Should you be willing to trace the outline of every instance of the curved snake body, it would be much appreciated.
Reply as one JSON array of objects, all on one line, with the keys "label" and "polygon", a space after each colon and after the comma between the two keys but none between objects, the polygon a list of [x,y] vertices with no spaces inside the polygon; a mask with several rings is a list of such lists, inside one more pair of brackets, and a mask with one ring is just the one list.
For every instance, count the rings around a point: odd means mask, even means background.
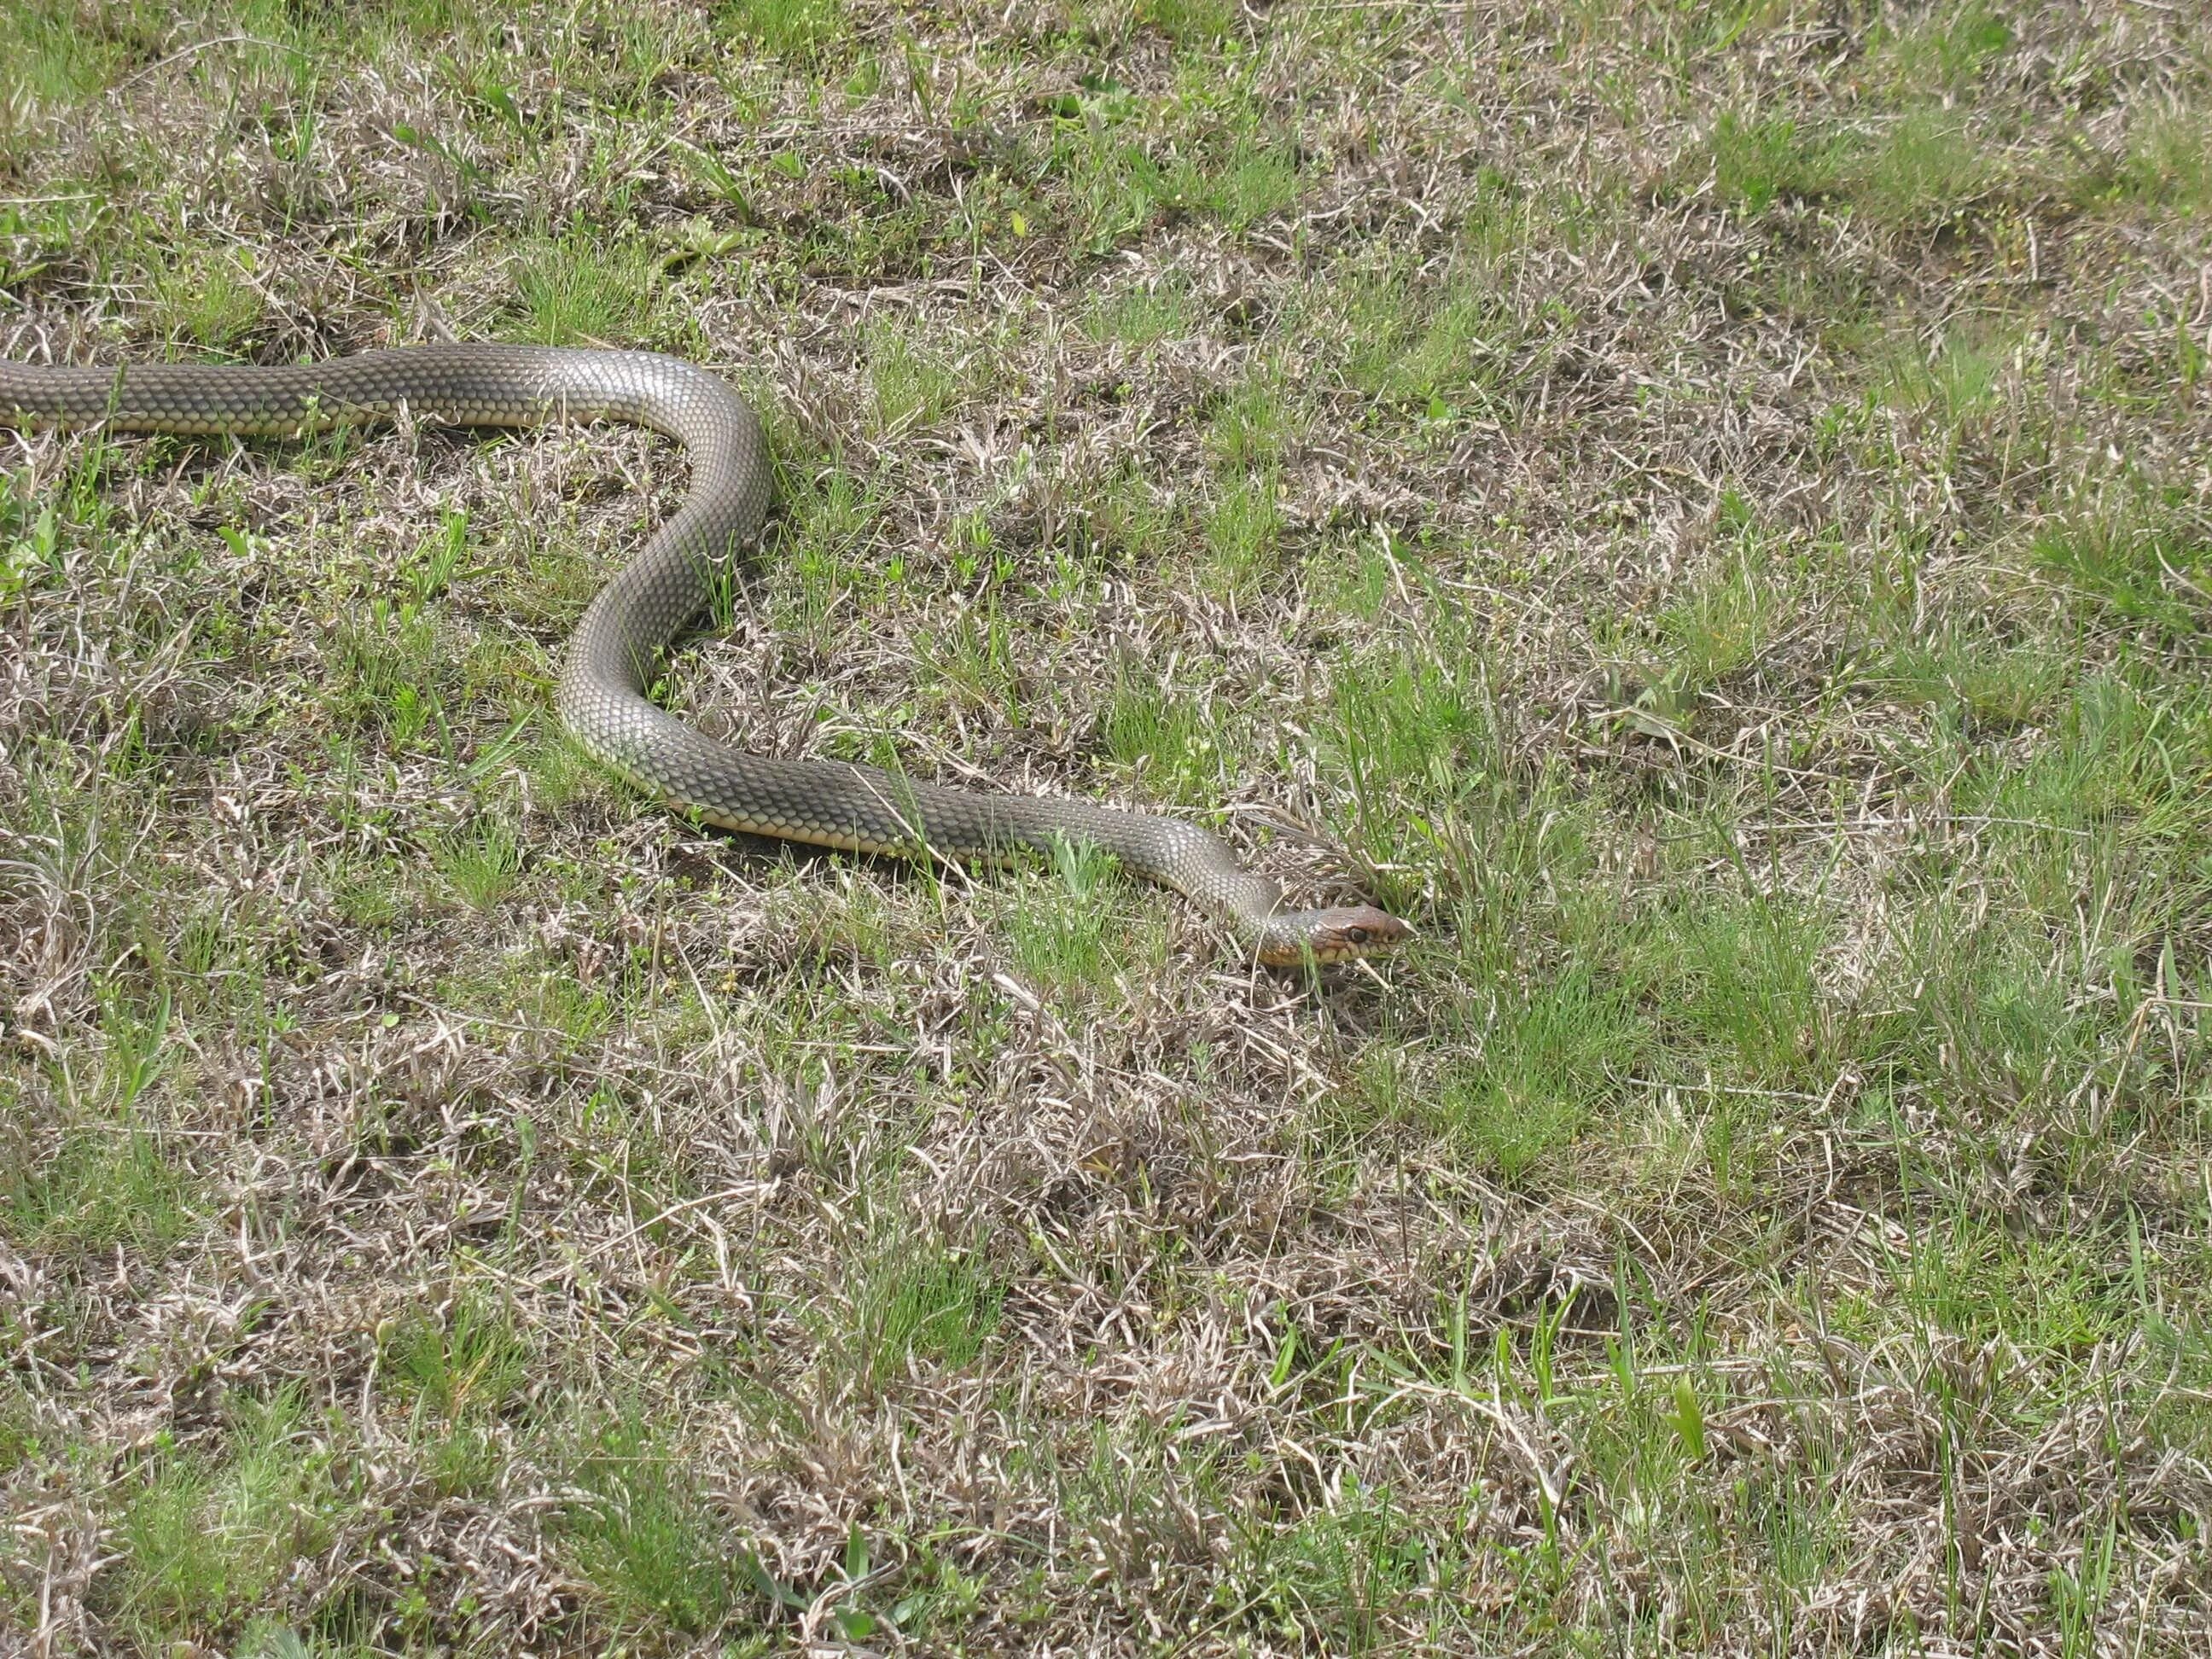
[{"label": "curved snake body", "polygon": [[1018,848],[1049,848],[1056,839],[1095,842],[1132,869],[1186,894],[1240,927],[1259,960],[1279,965],[1365,957],[1408,937],[1407,924],[1372,906],[1286,911],[1277,884],[1244,870],[1215,836],[1181,821],[1054,798],[988,794],[920,783],[867,765],[747,755],[706,738],[651,702],[645,693],[651,661],[707,605],[714,572],[759,531],[770,501],[772,471],[756,415],[717,375],[677,359],[647,353],[508,346],[454,345],[379,351],[297,368],[133,364],[112,368],[53,368],[0,361],[0,418],[135,431],[287,435],[334,424],[412,416],[462,426],[531,426],[563,418],[610,418],[656,429],[686,447],[693,476],[683,506],[591,603],[569,643],[556,698],[561,720],[594,758],[681,811],[720,827],[844,849],[920,857],[1001,860]]}]

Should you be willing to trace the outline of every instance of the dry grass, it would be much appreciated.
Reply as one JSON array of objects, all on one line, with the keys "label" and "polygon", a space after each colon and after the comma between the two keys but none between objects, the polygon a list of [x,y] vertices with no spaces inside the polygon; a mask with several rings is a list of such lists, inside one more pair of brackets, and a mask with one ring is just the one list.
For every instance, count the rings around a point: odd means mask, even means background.
[{"label": "dry grass", "polygon": [[783,503],[763,556],[666,677],[669,702],[732,741],[1203,816],[1306,892],[1371,891],[1420,921],[1425,942],[1378,974],[1257,975],[1182,904],[1085,860],[969,879],[699,836],[592,772],[552,729],[544,693],[565,629],[680,481],[680,458],[635,433],[373,434],[291,445],[0,436],[0,1648],[46,1654],[866,1651],[2187,1654],[2212,1644],[2212,694],[2210,33],[2186,6],[1034,3],[916,10],[808,0],[501,9],[465,0],[189,9],[0,0],[0,353],[277,360],[452,335],[655,345],[722,367],[772,419]]}]

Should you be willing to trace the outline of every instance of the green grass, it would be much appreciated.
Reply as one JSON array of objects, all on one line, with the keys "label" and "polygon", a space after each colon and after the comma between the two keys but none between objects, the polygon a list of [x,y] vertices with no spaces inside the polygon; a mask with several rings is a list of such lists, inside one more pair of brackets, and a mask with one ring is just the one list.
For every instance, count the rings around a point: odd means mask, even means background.
[{"label": "green grass", "polygon": [[125,12],[117,20],[122,26],[112,33],[82,28],[69,9],[41,0],[12,0],[0,16],[0,35],[12,46],[0,76],[0,105],[21,96],[69,106],[105,86],[131,48],[147,44],[142,34],[151,35],[150,23]]},{"label": "green grass", "polygon": [[[1763,544],[1755,534],[1744,533],[1723,563],[1696,581],[1683,598],[1662,610],[1657,619],[1668,653],[1667,690],[1672,696],[1685,697],[1752,671],[1800,612],[1806,598],[1801,579],[1772,547]],[[1729,512],[1728,499],[1723,499],[1723,516]]]},{"label": "green grass", "polygon": [[228,352],[248,343],[251,333],[264,320],[262,298],[252,285],[252,273],[240,256],[216,255],[179,264],[159,258],[154,265],[152,295],[155,325],[180,345],[214,353]]},{"label": "green grass", "polygon": [[1630,1068],[1642,1045],[1642,1021],[1619,988],[1599,985],[1587,969],[1570,967],[1521,993],[1500,999],[1482,1030],[1481,1059],[1448,1075],[1415,1110],[1459,1153],[1509,1182],[1535,1170],[1570,1145],[1580,1130],[1604,1109],[1619,1078]]},{"label": "green grass", "polygon": [[2204,1165],[2212,1156],[2212,737],[2203,252],[2211,36],[2191,9],[1573,3],[1550,15],[1118,1],[951,14],[853,0],[589,3],[517,19],[478,0],[175,9],[0,1],[0,332],[22,356],[279,361],[453,337],[666,349],[716,367],[761,408],[779,502],[757,554],[717,572],[698,634],[643,672],[657,698],[710,735],[779,757],[872,759],[916,778],[1145,805],[1222,829],[1300,905],[1373,899],[1419,929],[1392,961],[1306,975],[1257,969],[1231,931],[1085,845],[994,868],[815,855],[684,823],[582,756],[550,706],[576,618],[688,486],[678,447],[619,425],[486,438],[422,422],[303,441],[0,436],[0,1650],[282,1655],[1079,1650],[1117,1642],[1182,1652],[2197,1652],[2212,1358]]},{"label": "green grass", "polygon": [[1869,146],[1846,175],[1853,201],[1879,223],[1899,227],[1939,222],[1978,199],[1996,180],[1996,164],[1968,122],[1954,112],[1924,107],[1911,109],[1893,120]]},{"label": "green grass", "polygon": [[1802,131],[1791,118],[1746,116],[1729,110],[1718,117],[1710,144],[1714,182],[1722,198],[1757,215],[1778,200],[1817,199],[1832,191],[1838,180],[1838,143]]},{"label": "green grass", "polygon": [[717,1631],[733,1615],[751,1588],[734,1537],[672,1446],[658,1438],[633,1414],[609,1420],[587,1438],[575,1475],[582,1492],[564,1514],[562,1530],[567,1552],[617,1621],[697,1636]]},{"label": "green grass", "polygon": [[514,885],[522,853],[512,828],[495,819],[484,819],[437,838],[431,846],[432,860],[457,896],[477,911],[488,911],[495,907]]},{"label": "green grass", "polygon": [[757,44],[762,50],[783,58],[803,63],[830,52],[843,40],[848,29],[844,8],[836,0],[732,0],[715,12],[716,27],[739,40]]},{"label": "green grass", "polygon": [[303,1558],[311,1559],[326,1547],[347,1499],[332,1453],[319,1444],[298,1399],[282,1395],[266,1402],[242,1401],[215,1453],[159,1452],[128,1499],[120,1521],[121,1568],[102,1589],[101,1600],[123,1629],[139,1638],[186,1639],[233,1626],[244,1613],[268,1607]]},{"label": "green grass", "polygon": [[882,432],[891,434],[934,424],[958,405],[972,377],[972,365],[925,350],[902,332],[885,330],[870,341],[869,366],[877,421]]},{"label": "green grass", "polygon": [[2202,581],[2212,560],[2212,531],[2184,498],[2170,501],[2124,489],[2111,498],[2084,505],[2054,520],[2035,538],[2032,551],[2038,564],[2088,598],[2116,626],[2147,628],[2157,634],[2182,638],[2198,632],[2206,621],[2208,601]]},{"label": "green grass", "polygon": [[1938,710],[1948,719],[1966,726],[2000,732],[2036,725],[2051,710],[2075,669],[2070,657],[2045,643],[2007,643],[1961,622],[1900,642],[1891,659],[1890,672],[1900,699]]},{"label": "green grass", "polygon": [[1060,842],[1055,844],[1043,879],[1032,887],[1024,884],[1012,917],[1012,958],[1026,981],[1062,992],[1104,983],[1126,964],[1109,902],[1116,885],[1115,860],[1092,843]]},{"label": "green grass", "polygon": [[644,343],[653,327],[658,308],[656,270],[644,249],[633,242],[609,241],[574,227],[559,236],[527,243],[515,252],[511,269],[517,311],[508,335],[521,343],[550,345],[598,343],[621,346]]},{"label": "green grass", "polygon": [[1103,299],[1084,320],[1086,331],[1099,339],[1116,339],[1140,347],[1185,336],[1196,321],[1200,308],[1188,292],[1171,288],[1132,289]]},{"label": "green grass", "polygon": [[163,1151],[158,1136],[127,1118],[64,1132],[58,1144],[17,1164],[0,1190],[0,1224],[21,1244],[44,1250],[98,1253],[124,1243],[157,1257],[192,1226],[192,1182]]},{"label": "green grass", "polygon": [[2200,216],[2212,211],[2212,121],[2203,109],[2183,106],[2150,112],[2130,133],[2124,177],[2130,191],[2148,204],[2169,205]]},{"label": "green grass", "polygon": [[1887,401],[1907,410],[1933,411],[1954,425],[1990,408],[1997,400],[2007,366],[2008,343],[2001,331],[1972,328],[1949,331],[1931,352],[1917,338],[1893,339],[1879,359],[1881,390]]},{"label": "green grass", "polygon": [[957,1256],[932,1257],[902,1261],[869,1286],[860,1328],[871,1380],[883,1382],[916,1361],[933,1361],[957,1370],[973,1364],[999,1320],[1001,1291],[978,1263]]}]

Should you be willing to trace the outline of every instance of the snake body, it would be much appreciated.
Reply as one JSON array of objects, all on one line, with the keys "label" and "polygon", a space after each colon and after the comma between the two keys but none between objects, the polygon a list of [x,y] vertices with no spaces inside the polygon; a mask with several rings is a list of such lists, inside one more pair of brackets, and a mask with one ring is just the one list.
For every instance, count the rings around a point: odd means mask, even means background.
[{"label": "snake body", "polygon": [[992,860],[1062,840],[1096,842],[1129,868],[1182,893],[1239,927],[1259,961],[1280,965],[1364,957],[1396,944],[1411,932],[1399,919],[1369,905],[1289,911],[1276,884],[1245,870],[1217,837],[1180,820],[1054,798],[994,794],[933,786],[866,765],[748,755],[708,738],[652,703],[646,694],[649,664],[708,604],[713,574],[759,531],[770,502],[772,470],[755,412],[717,375],[674,357],[638,352],[482,345],[446,345],[369,352],[317,364],[283,367],[134,364],[102,368],[48,367],[0,361],[0,419],[170,434],[288,435],[334,424],[412,416],[460,426],[532,426],[567,417],[633,422],[671,436],[688,449],[692,471],[688,497],[635,557],[595,595],[569,642],[555,701],[562,724],[598,761],[682,812],[727,829],[863,853]]}]

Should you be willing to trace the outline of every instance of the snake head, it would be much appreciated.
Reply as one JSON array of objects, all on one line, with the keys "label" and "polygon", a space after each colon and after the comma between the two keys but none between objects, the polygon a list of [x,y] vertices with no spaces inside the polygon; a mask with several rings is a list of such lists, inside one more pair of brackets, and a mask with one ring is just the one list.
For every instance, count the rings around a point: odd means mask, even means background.
[{"label": "snake head", "polygon": [[1298,966],[1310,959],[1325,964],[1375,956],[1395,948],[1413,936],[1413,929],[1405,921],[1375,906],[1357,905],[1282,915],[1271,918],[1258,952],[1260,961],[1269,966]]}]

